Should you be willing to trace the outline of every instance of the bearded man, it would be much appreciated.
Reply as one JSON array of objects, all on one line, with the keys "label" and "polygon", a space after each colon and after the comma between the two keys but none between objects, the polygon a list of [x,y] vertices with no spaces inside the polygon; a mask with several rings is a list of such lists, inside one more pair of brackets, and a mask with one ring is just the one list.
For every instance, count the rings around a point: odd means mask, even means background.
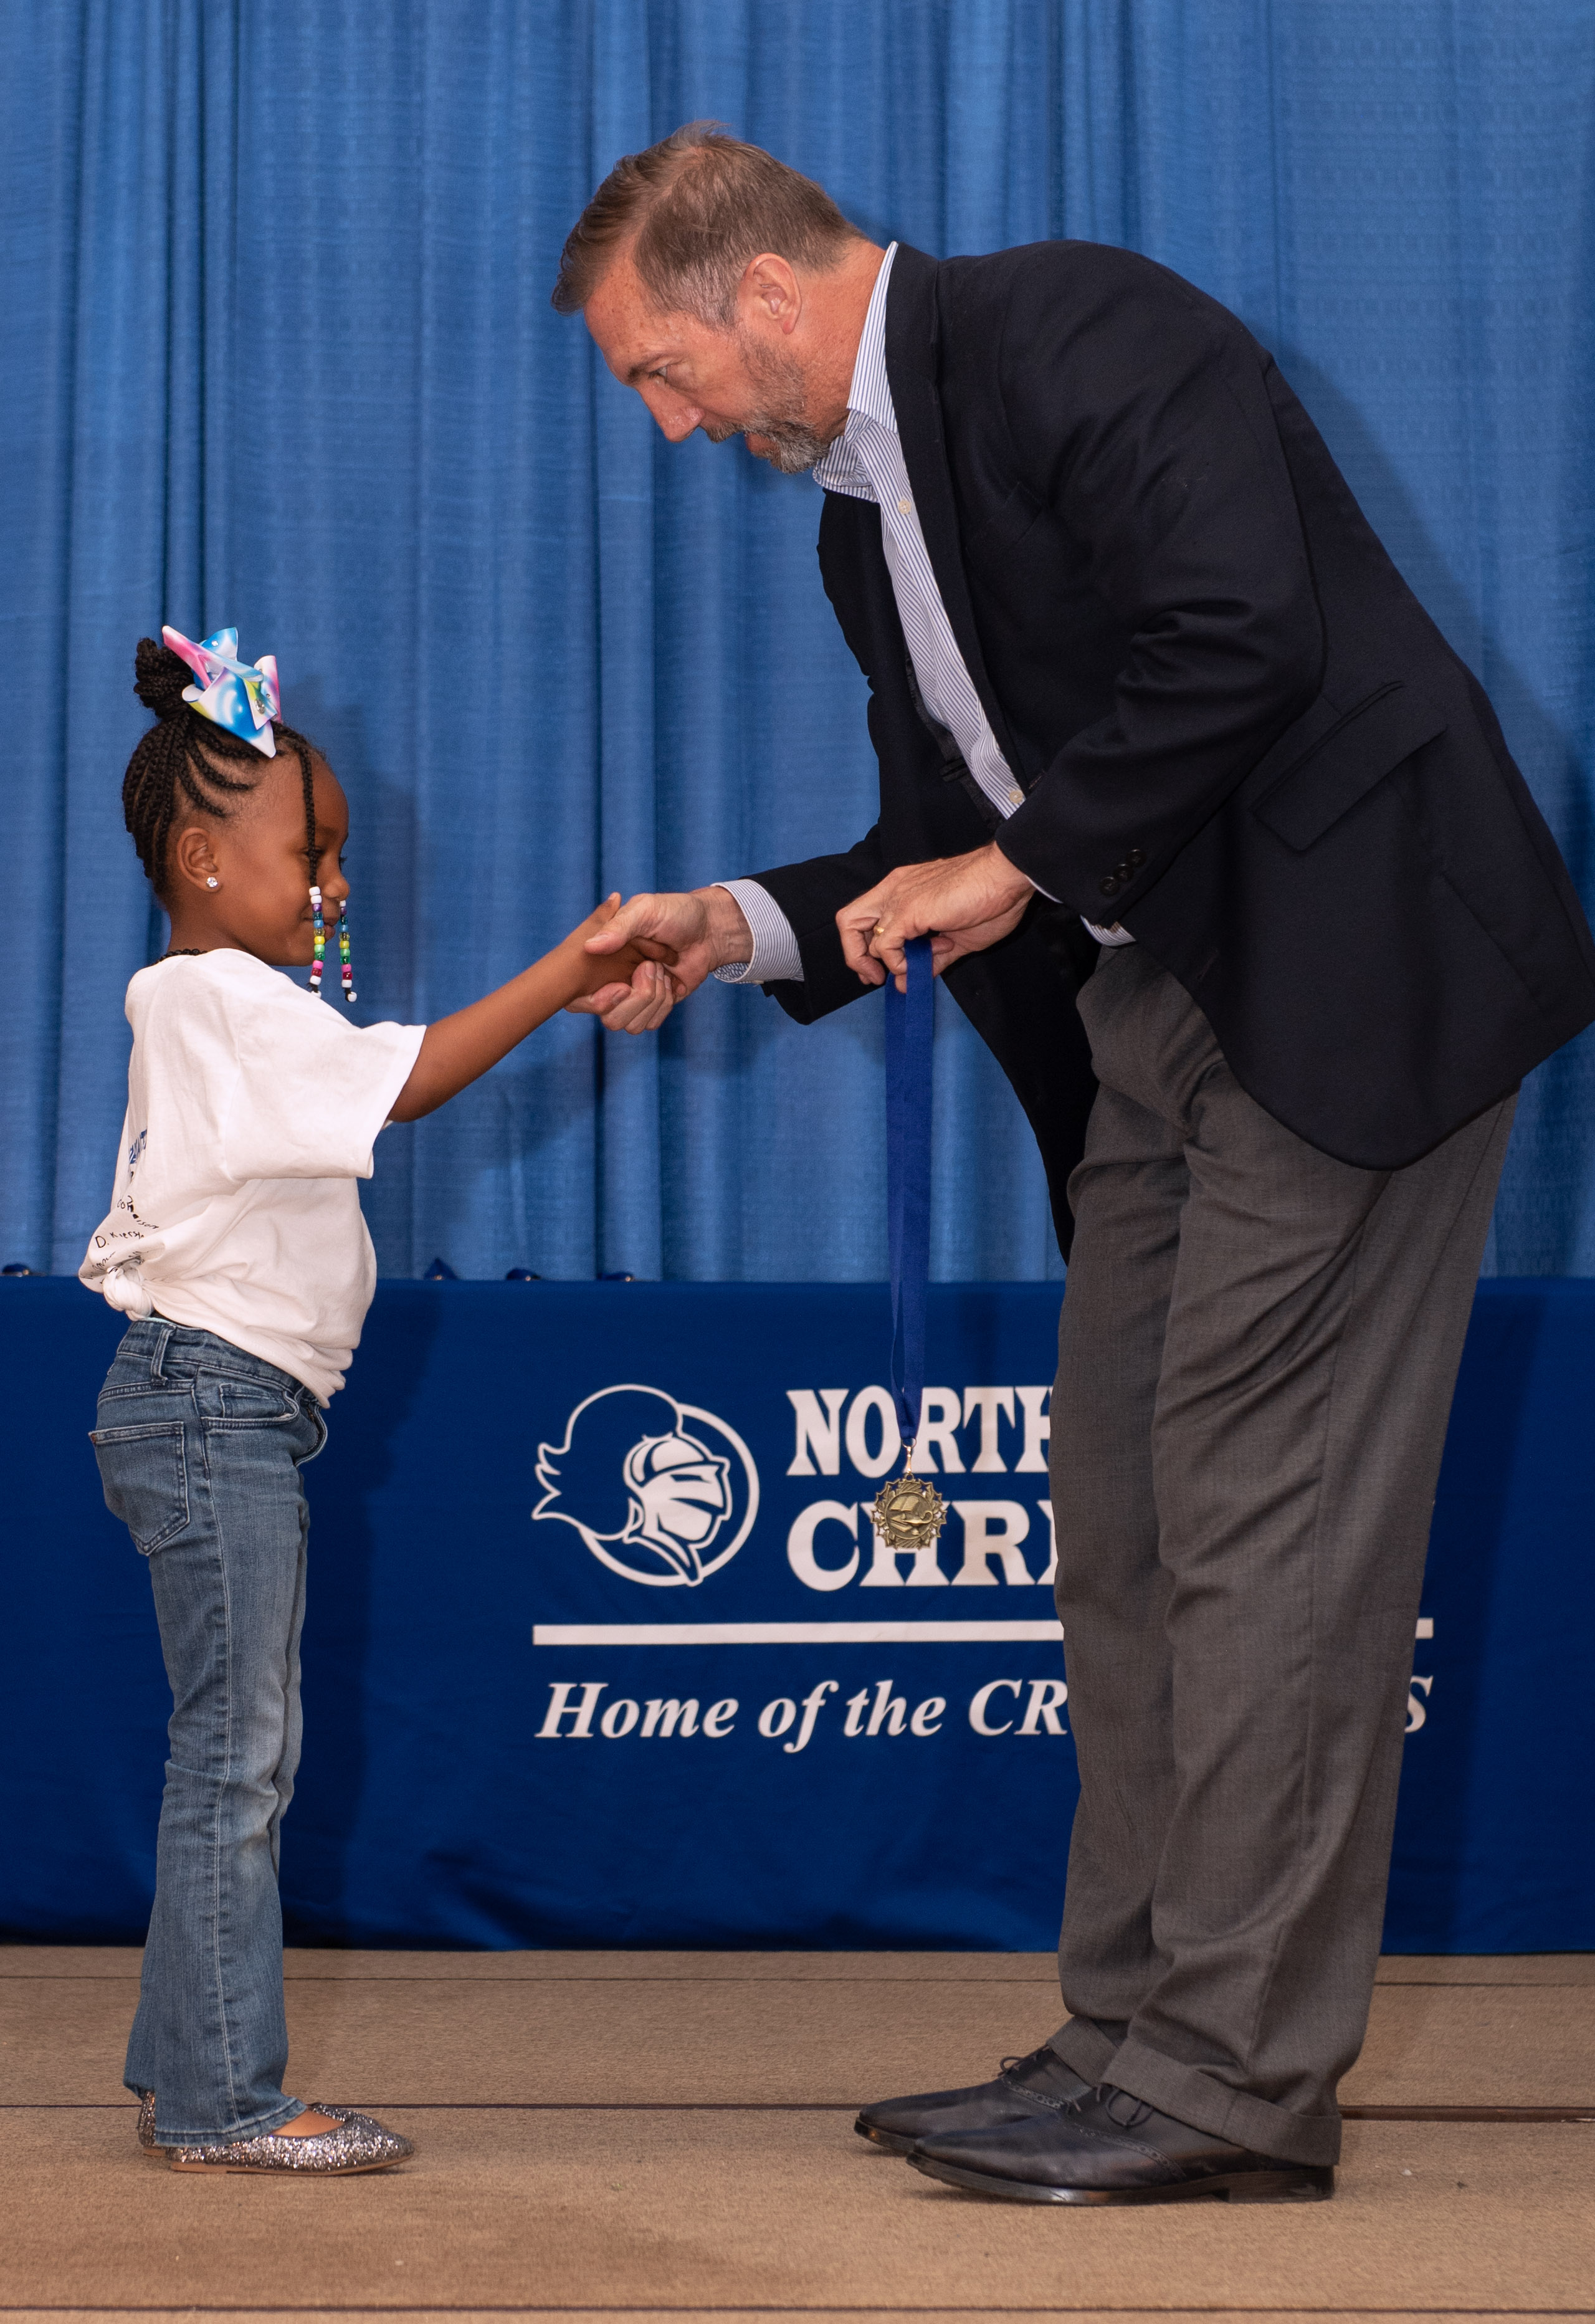
[{"label": "bearded man", "polygon": [[1519,1080],[1595,1017],[1595,949],[1567,874],[1479,686],[1402,582],[1272,359],[1226,309],[1164,269],[1121,250],[1064,242],[945,262],[868,240],[817,187],[767,154],[697,124],[616,167],[570,235],[556,293],[674,443],[700,429],[825,487],[818,547],[824,584],[871,687],[880,818],[846,852],[624,907],[593,949],[650,936],[678,954],[673,988],[652,964],[588,1003],[613,1028],[650,1029],[705,975],[756,982],[806,1024],[903,971],[905,942],[929,934],[938,971],[1006,1070],[1039,1140],[1069,1260],[1050,1425],[1061,1612],[1082,1790],[1068,1861],[1059,1969],[1067,2021],[1046,2045],[982,2086],[866,2106],[857,2127],[934,2177],[1015,2200],[1086,2202],[1329,2194],[1341,2137],[1335,2090],[1362,2043],[1379,1941],[1415,1616],[1445,1422]]}]

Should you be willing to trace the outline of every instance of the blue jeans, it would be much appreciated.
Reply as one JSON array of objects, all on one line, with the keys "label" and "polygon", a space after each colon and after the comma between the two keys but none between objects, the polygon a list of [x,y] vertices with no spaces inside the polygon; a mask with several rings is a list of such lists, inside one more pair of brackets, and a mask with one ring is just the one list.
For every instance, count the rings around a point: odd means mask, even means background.
[{"label": "blue jeans", "polygon": [[94,1442],[107,1504],[148,1559],[165,1665],[174,1702],[158,1838],[156,1889],[124,2077],[129,2088],[155,2092],[157,2137],[162,2144],[207,2144],[271,2132],[304,2110],[281,2090],[287,2059],[278,1875],[280,1823],[290,1796],[300,1742],[299,1644],[305,1602],[308,1515],[299,1469],[326,1443],[326,1425],[310,1390],[286,1373],[211,1333],[150,1317],[127,1329],[99,1397]]}]

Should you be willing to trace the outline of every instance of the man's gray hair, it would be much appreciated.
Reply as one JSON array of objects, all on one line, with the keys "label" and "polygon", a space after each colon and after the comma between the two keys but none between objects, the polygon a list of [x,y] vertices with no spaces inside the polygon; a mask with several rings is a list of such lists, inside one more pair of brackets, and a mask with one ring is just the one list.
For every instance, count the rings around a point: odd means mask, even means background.
[{"label": "man's gray hair", "polygon": [[862,238],[821,187],[755,145],[736,140],[714,122],[695,122],[615,165],[589,202],[565,244],[552,302],[562,314],[580,311],[626,245],[639,278],[663,312],[684,312],[714,327],[728,328],[733,320],[738,287],[751,258],[767,252],[785,257],[794,267],[823,272],[838,263],[847,244]]}]

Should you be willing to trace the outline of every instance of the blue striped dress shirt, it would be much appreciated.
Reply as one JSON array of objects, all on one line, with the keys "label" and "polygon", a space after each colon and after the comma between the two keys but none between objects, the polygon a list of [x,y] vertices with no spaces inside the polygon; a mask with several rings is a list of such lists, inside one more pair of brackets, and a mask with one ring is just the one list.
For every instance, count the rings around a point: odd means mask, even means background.
[{"label": "blue striped dress shirt", "polygon": [[[811,473],[822,488],[875,502],[880,510],[883,549],[920,696],[930,715],[952,734],[973,779],[1002,819],[1011,815],[1026,797],[1005,760],[953,633],[914,504],[887,375],[884,335],[888,288],[897,246],[894,241],[885,254],[868,307],[849,392],[847,420],[842,435]],[[803,981],[796,933],[774,899],[753,880],[739,879],[718,882],[738,899],[754,939],[751,960],[714,972],[725,982]],[[1116,944],[1132,941],[1126,932],[1099,930],[1087,922],[1100,940]]]}]

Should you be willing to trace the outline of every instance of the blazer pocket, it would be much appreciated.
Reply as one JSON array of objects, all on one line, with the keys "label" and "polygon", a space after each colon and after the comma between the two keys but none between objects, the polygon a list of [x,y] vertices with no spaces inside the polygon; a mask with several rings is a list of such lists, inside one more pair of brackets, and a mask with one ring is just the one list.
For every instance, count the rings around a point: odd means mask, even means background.
[{"label": "blazer pocket", "polygon": [[[1251,803],[1252,814],[1295,852],[1305,852],[1395,768],[1446,729],[1447,718],[1421,694],[1399,680],[1390,682],[1338,717],[1321,698],[1300,724],[1305,731],[1281,739],[1260,770],[1272,779]],[[1287,763],[1277,773],[1273,764],[1283,752]]]},{"label": "blazer pocket", "polygon": [[986,567],[1000,565],[1033,527],[1042,512],[1042,502],[1022,481],[1016,481],[996,510],[968,535],[963,542],[965,555]]}]

